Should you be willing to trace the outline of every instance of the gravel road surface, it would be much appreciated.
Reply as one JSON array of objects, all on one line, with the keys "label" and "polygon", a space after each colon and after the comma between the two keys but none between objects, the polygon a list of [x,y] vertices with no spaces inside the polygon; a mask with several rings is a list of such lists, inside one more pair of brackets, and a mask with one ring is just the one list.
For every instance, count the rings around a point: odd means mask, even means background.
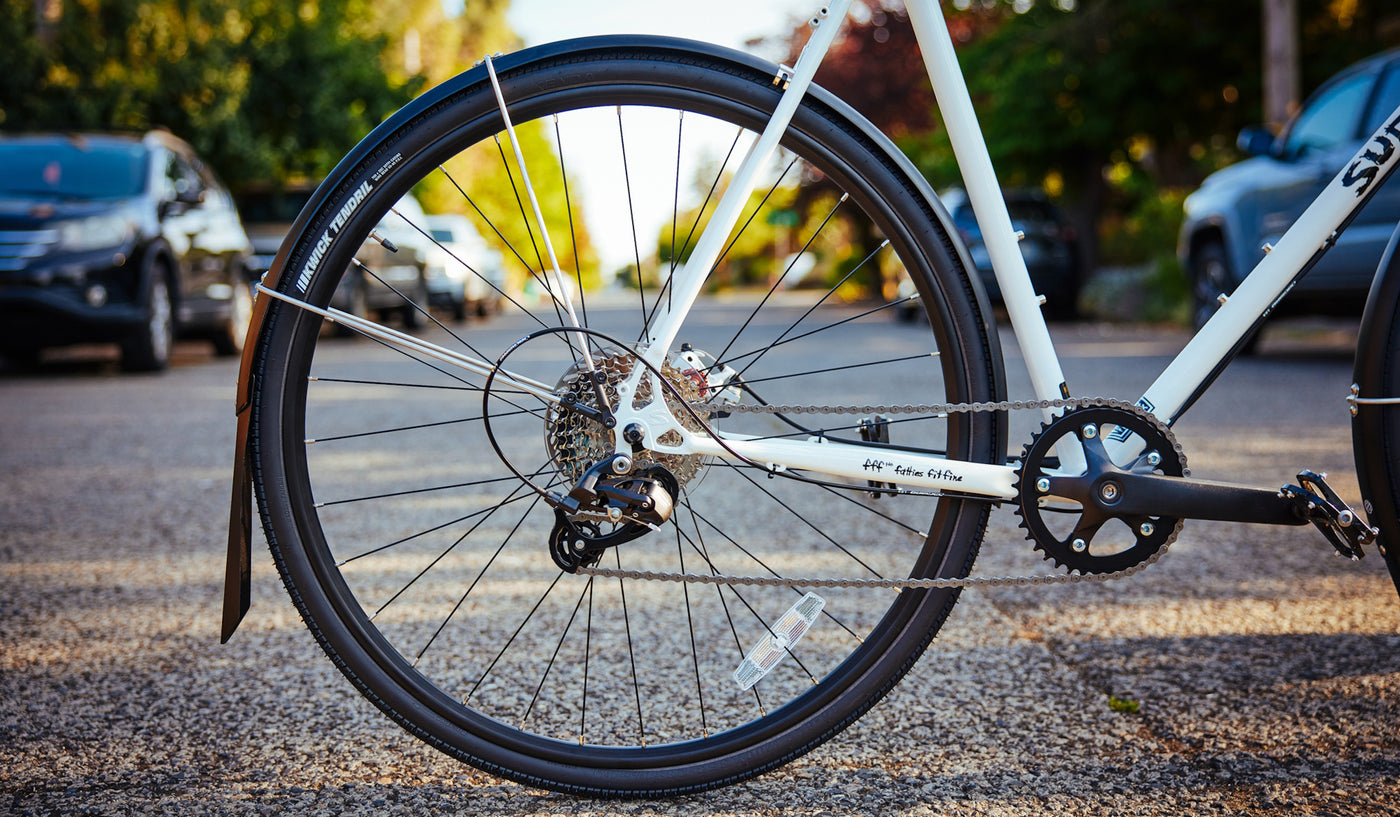
[{"label": "gravel road surface", "polygon": [[[479,774],[415,742],[351,690],[304,630],[257,535],[251,614],[228,646],[218,643],[236,365],[189,346],[163,377],[120,375],[110,360],[72,353],[32,374],[0,370],[0,814],[88,814],[552,814],[883,815],[1205,814],[1400,815],[1400,602],[1379,557],[1344,562],[1312,531],[1191,522],[1163,560],[1136,577],[1106,585],[970,590],[917,669],[860,723],[801,760],[751,782],[709,794],[658,802],[597,802],[533,790]],[[1258,356],[1232,364],[1229,382],[1206,397],[1177,430],[1196,476],[1280,486],[1302,467],[1329,472],[1343,497],[1356,497],[1344,396],[1351,377],[1348,332],[1272,332]],[[1076,325],[1055,330],[1071,381],[1082,395],[1127,383],[1113,394],[1131,397],[1185,340],[1178,332]],[[986,576],[1040,572],[1045,566],[1004,510],[997,512],[977,569]]]}]

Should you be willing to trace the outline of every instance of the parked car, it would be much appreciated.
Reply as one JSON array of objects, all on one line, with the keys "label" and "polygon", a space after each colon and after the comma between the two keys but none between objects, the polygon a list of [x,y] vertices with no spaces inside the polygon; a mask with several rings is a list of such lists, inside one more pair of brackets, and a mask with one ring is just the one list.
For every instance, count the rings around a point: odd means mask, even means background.
[{"label": "parked car", "polygon": [[[408,329],[418,327],[429,304],[426,259],[431,242],[421,231],[427,220],[416,200],[407,194],[395,207],[403,216],[388,213],[375,230],[396,247],[392,251],[377,241],[366,241],[355,257],[374,275],[365,275],[359,267],[351,267],[332,297],[331,306],[361,317],[375,317],[384,321],[390,314],[398,315]],[[315,190],[314,183],[271,189],[255,189],[239,192],[237,202],[253,246],[252,265],[259,275],[269,269],[290,227]]]},{"label": "parked car", "polygon": [[[1050,320],[1070,320],[1077,316],[1077,303],[1082,277],[1080,256],[1075,233],[1055,206],[1042,191],[1027,189],[1010,189],[1003,192],[1014,229],[1024,235],[1019,245],[1035,291],[1046,298],[1044,313]],[[966,192],[955,188],[939,194],[967,246],[974,264],[990,297],[997,302],[1001,301],[1000,289],[993,273],[990,258]]]},{"label": "parked car", "polygon": [[469,312],[482,318],[500,311],[506,283],[501,254],[489,246],[465,216],[453,214],[427,216],[427,231],[435,242],[428,248],[426,272],[430,305],[448,310],[454,320],[462,321]]},{"label": "parked car", "polygon": [[209,338],[220,355],[240,352],[251,315],[249,242],[227,190],[187,144],[159,130],[140,136],[105,134],[37,134],[0,136],[0,354],[12,359],[33,361],[44,348],[90,342],[120,343],[122,367],[131,370],[161,370],[168,364],[175,336]]},{"label": "parked car", "polygon": [[[1397,48],[1349,67],[1324,83],[1277,136],[1261,126],[1244,129],[1238,145],[1253,157],[1212,174],[1185,202],[1185,218],[1180,237],[1179,255],[1191,281],[1196,326],[1200,326],[1218,309],[1218,295],[1231,293],[1263,256],[1263,245],[1276,243],[1308,205],[1400,103],[1400,52]],[[1319,314],[1359,312],[1384,249],[1400,217],[1400,184],[1385,184],[1317,265],[1300,280],[1276,311]]]}]

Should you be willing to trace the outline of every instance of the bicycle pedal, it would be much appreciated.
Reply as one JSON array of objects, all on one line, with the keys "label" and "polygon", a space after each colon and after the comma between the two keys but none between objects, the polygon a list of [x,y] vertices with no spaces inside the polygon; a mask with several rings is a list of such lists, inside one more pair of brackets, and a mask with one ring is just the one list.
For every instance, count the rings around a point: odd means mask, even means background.
[{"label": "bicycle pedal", "polygon": [[1361,516],[1336,494],[1325,481],[1325,475],[1306,470],[1298,474],[1299,485],[1285,485],[1280,491],[1280,496],[1292,501],[1302,517],[1312,522],[1324,535],[1339,554],[1357,561],[1364,556],[1363,545],[1374,542],[1379,532],[1364,521]]}]

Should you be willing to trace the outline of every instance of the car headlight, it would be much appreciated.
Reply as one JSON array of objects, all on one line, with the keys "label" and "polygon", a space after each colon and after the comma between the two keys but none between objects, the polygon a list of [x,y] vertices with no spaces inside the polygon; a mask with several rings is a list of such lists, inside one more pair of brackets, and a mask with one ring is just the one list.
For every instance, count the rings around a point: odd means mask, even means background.
[{"label": "car headlight", "polygon": [[59,237],[58,248],[65,251],[78,252],[120,247],[128,242],[135,232],[133,226],[127,218],[119,215],[102,215],[62,222],[58,227]]}]

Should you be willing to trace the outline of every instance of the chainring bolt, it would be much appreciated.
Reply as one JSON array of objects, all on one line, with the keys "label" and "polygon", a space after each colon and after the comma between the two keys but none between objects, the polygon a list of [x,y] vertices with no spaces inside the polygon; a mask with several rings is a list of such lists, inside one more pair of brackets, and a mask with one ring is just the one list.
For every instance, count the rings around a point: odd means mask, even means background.
[{"label": "chainring bolt", "polygon": [[1155,526],[1151,523],[1145,522],[1140,525],[1139,530],[1140,534],[1144,537],[1151,537],[1155,531]]},{"label": "chainring bolt", "polygon": [[1162,458],[1160,453],[1156,451],[1152,451],[1147,454],[1146,461],[1149,465],[1155,468],[1161,464]]},{"label": "chainring bolt", "polygon": [[1075,538],[1071,544],[1071,548],[1077,553],[1084,553],[1087,549],[1087,542],[1081,538]]},{"label": "chainring bolt", "polygon": [[1048,493],[1051,486],[1050,480],[1045,477],[1037,479],[1036,486],[1037,490],[1041,493]]},{"label": "chainring bolt", "polygon": [[1091,439],[1097,437],[1097,426],[1093,424],[1086,424],[1081,429],[1082,438]]}]

